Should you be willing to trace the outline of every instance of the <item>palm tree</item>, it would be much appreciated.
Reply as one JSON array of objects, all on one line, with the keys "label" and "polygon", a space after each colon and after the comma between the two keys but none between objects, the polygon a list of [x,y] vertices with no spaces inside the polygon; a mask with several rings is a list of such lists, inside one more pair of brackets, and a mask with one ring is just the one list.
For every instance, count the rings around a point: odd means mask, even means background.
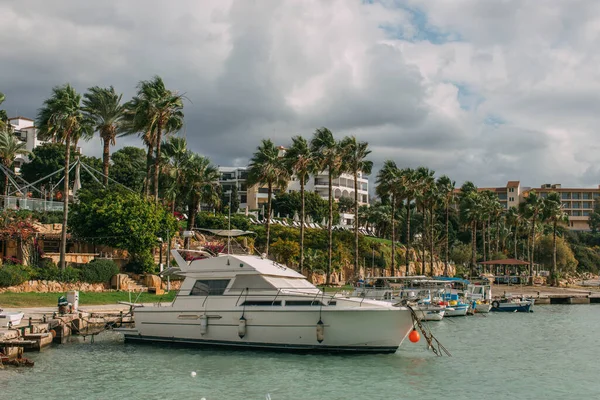
[{"label": "palm tree", "polygon": [[99,134],[103,142],[103,182],[106,187],[108,183],[110,153],[110,145],[115,145],[116,135],[120,133],[125,109],[121,102],[122,95],[116,93],[113,87],[106,88],[94,87],[89,88],[83,99],[83,110],[88,118],[93,121],[96,130]]},{"label": "palm tree", "polygon": [[437,179],[437,184],[438,190],[442,199],[445,210],[445,260],[444,275],[448,277],[449,244],[449,219],[450,207],[454,202],[456,197],[455,192],[455,182],[451,180],[448,176],[444,175]]},{"label": "palm tree", "polygon": [[284,163],[283,158],[279,156],[279,150],[270,139],[263,139],[260,146],[258,146],[257,150],[253,155],[248,168],[248,175],[247,182],[248,186],[258,185],[262,186],[267,185],[267,191],[266,234],[266,247],[265,252],[268,256],[269,247],[270,233],[271,206],[273,193],[273,189],[283,190],[287,186],[289,179],[289,175]]},{"label": "palm tree", "polygon": [[[10,127],[10,125],[8,122],[8,117],[5,110],[0,110],[0,131],[5,129],[6,127]],[[2,104],[3,103],[5,99],[5,95],[1,92],[0,93],[0,104]]]},{"label": "palm tree", "polygon": [[[187,229],[191,231],[195,225],[195,221],[199,206],[201,202],[207,204],[218,205],[220,198],[219,172],[217,168],[210,164],[210,159],[190,152],[187,159],[180,172],[181,191],[187,203],[188,213],[188,220]],[[189,241],[186,237],[186,248]]]},{"label": "palm tree", "polygon": [[506,214],[506,220],[509,225],[513,228],[513,256],[516,260],[518,257],[517,250],[519,229],[521,225],[522,219],[522,215],[516,207],[512,206],[508,210]]},{"label": "palm tree", "polygon": [[460,217],[463,224],[470,227],[472,252],[471,257],[471,273],[473,273],[476,266],[477,248],[476,244],[477,226],[480,216],[480,211],[481,197],[477,190],[477,187],[471,182],[467,181],[461,186],[460,203]]},{"label": "palm tree", "polygon": [[[10,169],[17,155],[25,155],[31,153],[26,148],[26,143],[19,140],[7,129],[2,129],[0,132],[0,161],[5,168]],[[4,195],[8,196],[9,175],[5,172],[4,189]]]},{"label": "palm tree", "polygon": [[398,185],[399,198],[406,199],[406,252],[405,256],[406,260],[406,268],[407,276],[409,273],[409,269],[410,263],[409,258],[411,242],[410,223],[411,202],[416,198],[417,194],[418,180],[417,182],[416,172],[410,168],[406,168],[400,171],[400,177]]},{"label": "palm tree", "polygon": [[557,280],[556,272],[557,270],[557,245],[556,241],[557,233],[557,227],[559,223],[568,223],[568,216],[563,209],[561,198],[559,194],[555,192],[551,192],[544,200],[544,207],[543,205],[544,213],[544,220],[551,222],[553,230],[553,255],[552,270],[550,275],[551,285],[557,285]]},{"label": "palm tree", "polygon": [[[391,273],[393,277],[395,274],[395,220],[396,208],[400,186],[400,171],[393,160],[385,160],[383,167],[378,171],[376,182],[376,193],[380,198],[389,197],[391,201],[391,255]],[[407,274],[408,272],[408,264],[407,266]]]},{"label": "palm tree", "polygon": [[128,119],[132,122],[129,132],[143,132],[147,136],[147,140],[152,143],[155,152],[154,161],[153,181],[154,185],[154,198],[156,203],[158,202],[159,186],[158,184],[162,137],[165,134],[176,132],[182,128],[183,124],[183,96],[174,91],[166,89],[163,80],[159,76],[155,76],[152,80],[140,82],[137,87],[138,91],[136,97],[128,103],[129,114],[134,113]]},{"label": "palm tree", "polygon": [[93,135],[92,123],[86,117],[81,108],[81,97],[69,83],[64,85],[53,88],[51,97],[44,101],[44,105],[38,112],[36,124],[39,130],[38,137],[43,140],[47,140],[52,139],[58,142],[62,142],[66,145],[64,171],[64,203],[63,222],[61,236],[60,259],[60,266],[62,270],[66,267],[65,260],[67,232],[69,189],[69,176],[71,141],[75,142],[81,137],[87,138]]},{"label": "palm tree", "polygon": [[296,136],[292,138],[292,146],[285,152],[284,162],[289,175],[295,175],[300,183],[301,207],[300,214],[300,255],[299,268],[302,273],[304,269],[304,249],[305,217],[305,187],[310,175],[316,172],[316,164],[314,155],[310,150],[307,140],[300,136]]},{"label": "palm tree", "polygon": [[315,156],[319,171],[327,171],[328,177],[328,200],[329,204],[328,225],[328,261],[326,273],[326,284],[329,285],[330,281],[330,275],[332,266],[333,246],[332,226],[333,224],[333,179],[339,178],[343,166],[341,153],[338,142],[334,138],[332,132],[328,129],[323,127],[316,130],[311,141],[311,151]]},{"label": "palm tree", "polygon": [[530,265],[529,272],[530,284],[533,284],[533,266],[534,262],[535,240],[535,234],[536,222],[539,218],[543,216],[544,206],[544,199],[538,196],[535,191],[531,191],[527,197],[524,205],[525,217],[531,220],[531,242]]},{"label": "palm tree", "polygon": [[165,197],[167,197],[171,203],[171,213],[174,213],[178,194],[182,185],[183,175],[190,162],[194,155],[194,154],[187,149],[187,142],[185,138],[174,137],[170,137],[168,141],[162,143],[162,156],[166,174],[170,178],[170,183],[169,187],[165,189]]},{"label": "palm tree", "polygon": [[[426,247],[427,225],[427,210],[430,202],[433,201],[433,188],[435,181],[433,176],[435,172],[425,167],[419,167],[415,172],[418,181],[417,198],[421,204],[422,214],[422,235],[421,239],[422,243],[422,273],[426,275]],[[432,269],[433,271],[433,264]]]},{"label": "palm tree", "polygon": [[[358,202],[358,177],[359,173],[366,175],[370,174],[373,166],[373,162],[365,159],[371,152],[368,148],[368,142],[358,142],[354,136],[343,138],[340,144],[341,150],[347,171],[353,174],[354,182],[354,223],[355,243],[354,266],[354,276],[357,277],[359,269],[359,239]],[[396,255],[392,253],[392,259]]]}]

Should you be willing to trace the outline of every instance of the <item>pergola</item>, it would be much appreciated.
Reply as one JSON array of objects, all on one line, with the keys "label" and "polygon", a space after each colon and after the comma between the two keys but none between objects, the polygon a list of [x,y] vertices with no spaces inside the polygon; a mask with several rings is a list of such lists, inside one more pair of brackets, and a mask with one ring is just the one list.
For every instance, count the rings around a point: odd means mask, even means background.
[{"label": "pergola", "polygon": [[492,273],[491,268],[492,266],[496,266],[496,270],[494,275],[499,275],[499,268],[503,267],[504,271],[504,275],[509,275],[513,270],[516,275],[519,271],[520,267],[529,266],[528,262],[516,259],[503,259],[499,260],[493,260],[480,262],[479,264],[484,266],[484,272],[486,271],[486,267],[490,265],[490,269],[489,273]]}]

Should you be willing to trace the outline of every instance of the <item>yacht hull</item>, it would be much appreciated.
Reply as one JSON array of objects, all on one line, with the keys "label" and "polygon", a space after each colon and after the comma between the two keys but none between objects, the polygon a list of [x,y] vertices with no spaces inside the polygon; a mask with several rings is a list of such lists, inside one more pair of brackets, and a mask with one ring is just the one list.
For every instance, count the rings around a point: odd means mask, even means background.
[{"label": "yacht hull", "polygon": [[[287,310],[279,312],[271,310],[209,310],[203,311],[169,310],[165,307],[137,309],[135,315],[136,326],[135,330],[123,332],[127,342],[148,342],[238,348],[266,349],[282,351],[326,352],[372,353],[394,353],[413,327],[412,317],[407,309],[398,308],[377,310],[365,308],[334,310],[320,309],[310,310]],[[240,319],[243,315],[245,322],[244,336],[240,338]],[[318,335],[318,322],[322,320],[322,337]]]}]

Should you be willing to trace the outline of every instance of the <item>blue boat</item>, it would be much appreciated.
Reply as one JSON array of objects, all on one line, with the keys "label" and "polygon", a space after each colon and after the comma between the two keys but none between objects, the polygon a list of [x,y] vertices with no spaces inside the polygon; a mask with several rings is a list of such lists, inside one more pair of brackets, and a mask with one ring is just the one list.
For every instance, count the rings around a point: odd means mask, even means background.
[{"label": "blue boat", "polygon": [[491,302],[492,306],[491,311],[500,312],[527,312],[525,313],[533,312],[534,299],[519,299],[509,298],[507,299],[495,300]]}]

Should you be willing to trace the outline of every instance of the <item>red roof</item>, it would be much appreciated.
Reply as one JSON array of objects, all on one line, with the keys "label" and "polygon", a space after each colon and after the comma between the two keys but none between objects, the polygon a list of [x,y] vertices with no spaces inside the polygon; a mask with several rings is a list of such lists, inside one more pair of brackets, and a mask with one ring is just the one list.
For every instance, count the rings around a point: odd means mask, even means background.
[{"label": "red roof", "polygon": [[479,264],[488,265],[529,265],[529,263],[528,262],[516,259],[504,259],[500,260],[493,260],[481,262],[479,262]]},{"label": "red roof", "polygon": [[520,185],[520,181],[508,181],[507,186],[508,187],[518,187]]}]

